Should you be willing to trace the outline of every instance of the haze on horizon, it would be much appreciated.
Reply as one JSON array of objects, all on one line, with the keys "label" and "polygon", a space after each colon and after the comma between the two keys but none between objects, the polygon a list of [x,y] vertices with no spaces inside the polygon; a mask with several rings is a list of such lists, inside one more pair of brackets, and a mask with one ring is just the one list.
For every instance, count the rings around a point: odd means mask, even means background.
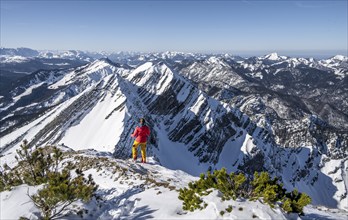
[{"label": "haze on horizon", "polygon": [[189,0],[163,1],[159,0],[149,1],[17,1],[1,0],[1,47],[15,48],[20,47],[27,47],[39,50],[63,50],[72,49],[94,51],[132,51],[149,52],[172,51],[208,53],[232,53],[242,55],[259,55],[274,52],[285,55],[329,56],[339,54],[348,56],[348,4],[346,0],[316,1],[209,1]]}]

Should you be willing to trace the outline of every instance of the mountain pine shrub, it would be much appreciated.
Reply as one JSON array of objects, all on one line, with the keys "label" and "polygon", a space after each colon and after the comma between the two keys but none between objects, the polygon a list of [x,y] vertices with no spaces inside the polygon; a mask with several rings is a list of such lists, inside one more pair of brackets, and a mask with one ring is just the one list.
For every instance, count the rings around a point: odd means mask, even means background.
[{"label": "mountain pine shrub", "polygon": [[259,173],[255,172],[253,180],[251,182],[252,187],[253,185],[253,190],[252,194],[253,198],[258,198],[262,197],[264,201],[268,204],[273,208],[275,203],[283,198],[286,190],[284,189],[282,184],[278,183],[278,179],[277,178],[271,179],[268,173],[267,172],[263,172]]},{"label": "mountain pine shrub", "polygon": [[205,208],[205,204],[201,205],[203,201],[196,193],[194,190],[184,187],[184,188],[179,190],[179,199],[184,201],[183,208],[185,210],[193,212],[195,209],[201,209]]},{"label": "mountain pine shrub", "polygon": [[[197,209],[203,209],[207,204],[200,198],[211,193],[213,188],[214,189],[218,190],[221,194],[222,201],[233,199],[234,201],[238,198],[244,198],[252,200],[261,199],[273,208],[278,203],[282,209],[287,212],[294,212],[303,214],[303,207],[307,205],[311,202],[311,198],[307,195],[303,193],[299,193],[296,189],[288,194],[277,178],[271,179],[267,172],[260,172],[262,173],[255,172],[254,176],[248,177],[241,173],[237,174],[232,172],[229,175],[224,167],[220,170],[216,170],[212,173],[208,171],[206,174],[201,174],[199,180],[189,183],[187,188],[185,187],[179,190],[179,199],[183,201],[183,210],[193,211]],[[232,211],[232,208],[225,211]]]},{"label": "mountain pine shrub", "polygon": [[3,167],[5,168],[0,173],[0,191],[9,190],[13,187],[20,185],[24,183],[31,186],[35,185],[39,185],[43,183],[47,183],[48,181],[49,174],[53,172],[58,172],[58,167],[60,163],[63,159],[63,153],[57,147],[47,146],[43,148],[38,148],[31,150],[26,140],[24,140],[20,147],[17,151],[17,155],[15,157],[18,163],[17,167],[11,168],[6,164]]},{"label": "mountain pine shrub", "polygon": [[[289,193],[288,194],[287,192],[285,197],[288,201],[283,203],[284,209],[285,211],[290,212],[294,212],[298,213],[303,214],[303,207],[307,205],[311,202],[311,199],[307,194],[303,193],[299,193],[296,189]],[[287,210],[285,210],[286,207]],[[290,210],[290,211],[286,211],[288,210]],[[288,204],[285,204],[286,203]]]},{"label": "mountain pine shrub", "polygon": [[78,170],[76,170],[77,177],[71,179],[70,170],[65,169],[61,172],[54,172],[50,173],[48,178],[49,180],[47,185],[45,185],[43,189],[39,190],[37,194],[30,197],[34,203],[41,211],[44,219],[52,219],[64,216],[69,209],[68,208],[72,203],[78,200],[82,200],[84,202],[90,201],[93,195],[97,188],[90,174],[87,180],[84,176],[83,173]]},{"label": "mountain pine shrub", "polygon": [[27,141],[23,141],[15,157],[18,162],[18,166],[11,168],[5,164],[3,171],[0,171],[0,191],[11,190],[11,188],[22,184],[35,185],[45,184],[43,188],[34,195],[30,197],[36,206],[41,210],[41,214],[44,219],[53,219],[62,217],[70,211],[73,211],[70,206],[73,202],[80,200],[84,202],[90,201],[98,187],[90,174],[86,179],[81,169],[75,169],[76,175],[73,179],[70,172],[74,167],[70,162],[65,166],[61,163],[63,159],[63,152],[59,149],[57,147],[47,146],[43,148],[30,149],[28,145]]},{"label": "mountain pine shrub", "polygon": [[17,170],[21,171],[21,175],[23,178],[23,182],[29,185],[37,185],[48,182],[48,174],[52,172],[57,172],[59,164],[62,160],[63,153],[56,147],[47,146],[44,148],[37,148],[31,151],[28,145],[26,139],[22,144],[20,149],[17,152],[17,156],[15,157],[18,162],[18,166]]},{"label": "mountain pine shrub", "polygon": [[20,176],[19,172],[16,170],[15,170],[11,172],[1,171],[0,172],[0,192],[7,190],[11,190],[11,187],[16,186],[23,184],[22,178]]}]

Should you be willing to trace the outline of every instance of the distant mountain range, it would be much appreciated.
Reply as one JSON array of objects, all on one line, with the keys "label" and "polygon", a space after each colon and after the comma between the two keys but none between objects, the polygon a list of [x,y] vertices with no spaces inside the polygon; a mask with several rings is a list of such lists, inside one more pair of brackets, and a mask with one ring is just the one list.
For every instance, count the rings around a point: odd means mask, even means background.
[{"label": "distant mountain range", "polygon": [[[226,54],[212,55],[170,52],[138,54],[134,53],[91,53],[76,51],[58,52],[40,52],[28,49],[7,49],[1,48],[1,74],[10,79],[6,90],[1,89],[0,120],[1,155],[9,158],[24,138],[32,145],[54,144],[65,145],[75,150],[88,149],[111,152],[117,158],[129,158],[132,140],[130,136],[140,116],[146,118],[152,130],[148,153],[162,165],[172,169],[180,169],[194,175],[213,169],[224,167],[231,171],[241,171],[251,174],[255,171],[265,170],[280,178],[288,189],[298,188],[311,196],[314,204],[322,204],[347,210],[348,130],[348,58],[339,55],[323,60],[280,56],[276,53],[258,57],[243,58]],[[11,74],[18,72],[19,68],[27,74],[10,78]]]}]

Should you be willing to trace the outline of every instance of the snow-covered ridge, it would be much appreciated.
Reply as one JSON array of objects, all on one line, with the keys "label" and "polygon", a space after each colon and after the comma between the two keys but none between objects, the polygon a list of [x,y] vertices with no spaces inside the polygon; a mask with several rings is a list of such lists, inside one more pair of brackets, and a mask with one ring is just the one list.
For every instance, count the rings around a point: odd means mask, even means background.
[{"label": "snow-covered ridge", "polygon": [[[5,48],[1,47],[0,50],[0,55],[5,57],[18,56],[24,57],[51,58],[74,59],[78,59],[85,60],[90,62],[96,59],[105,58],[107,57],[112,58],[131,58],[137,57],[143,60],[148,60],[153,58],[170,59],[178,61],[186,59],[204,59],[215,56],[225,58],[232,58],[242,60],[242,57],[235,56],[235,54],[210,54],[175,52],[176,51],[155,52],[151,53],[139,52],[133,52],[123,51],[119,52],[93,51],[71,50],[35,50],[28,48]],[[257,57],[258,60],[265,60],[276,61],[285,60],[291,58],[291,57],[279,55],[276,51],[272,53]],[[331,58],[325,60],[347,61],[347,57],[342,55],[337,55]],[[292,57],[295,58],[302,58],[300,57]]]},{"label": "snow-covered ridge", "polygon": [[[97,52],[74,50],[69,50],[61,51],[57,50],[45,51],[38,51],[25,48],[19,48],[15,49],[7,48],[1,48],[1,63],[11,65],[19,62],[26,63],[30,61],[34,61],[44,59],[44,65],[48,65],[55,66],[59,68],[64,68],[65,66],[74,65],[72,62],[76,61],[86,63],[102,58],[108,58],[113,61],[118,63],[125,64],[136,67],[145,62],[158,60],[160,59],[174,64],[176,63],[204,60],[213,64],[218,63],[225,65],[223,59],[238,62],[240,66],[252,72],[258,71],[259,69],[270,68],[295,68],[305,66],[312,68],[323,69],[327,69],[333,71],[340,79],[347,75],[347,57],[341,55],[337,55],[328,59],[318,60],[318,61],[312,58],[306,58],[282,56],[275,52],[257,57],[244,58],[228,54],[204,54],[194,53],[172,52],[171,51],[151,53],[133,52],[104,52],[106,51]],[[59,63],[50,63],[49,60],[57,60],[57,59],[62,61]]]},{"label": "snow-covered ridge", "polygon": [[[307,73],[314,70],[328,75],[333,73],[301,65],[312,61],[305,59],[292,60],[299,63],[294,67],[280,66],[284,61],[273,61],[251,60],[237,61],[228,56],[220,57],[216,55],[197,60],[190,60],[186,63],[172,62],[151,56],[141,55],[142,61],[134,68],[114,63],[107,59],[96,60],[78,68],[51,72],[47,74],[43,71],[36,75],[38,80],[27,86],[10,97],[18,102],[4,102],[4,110],[0,111],[1,118],[5,118],[1,132],[1,152],[11,158],[10,149],[14,150],[24,138],[29,140],[31,144],[63,144],[76,150],[93,149],[110,152],[119,158],[129,158],[129,150],[133,140],[129,136],[137,122],[137,118],[145,116],[153,132],[148,145],[148,154],[154,157],[162,165],[168,168],[183,170],[193,175],[224,166],[233,171],[253,172],[258,169],[265,169],[282,178],[288,189],[297,188],[313,197],[314,204],[322,204],[345,209],[347,184],[344,180],[347,165],[344,159],[344,148],[336,150],[339,143],[346,143],[330,132],[324,146],[316,146],[315,127],[320,125],[315,120],[295,121],[282,120],[278,126],[282,129],[288,131],[287,135],[294,135],[284,141],[282,135],[272,125],[272,120],[277,120],[276,116],[286,118],[296,113],[301,106],[297,105],[295,111],[288,106],[294,105],[292,100],[283,103],[264,91],[265,97],[259,95],[255,97],[253,93],[254,86],[259,91],[264,88],[256,80],[265,80],[261,83],[273,83],[275,78],[277,83],[272,89],[279,91],[286,89],[286,85],[281,77],[290,75],[294,77],[311,76]],[[308,112],[297,113],[307,119]],[[34,99],[36,104],[25,102],[30,98]],[[333,77],[329,79],[336,83],[339,80]],[[33,84],[45,83],[38,87]],[[250,72],[249,66],[255,70]],[[243,69],[244,64],[249,67]],[[327,186],[324,190],[322,184]]]},{"label": "snow-covered ridge", "polygon": [[328,59],[322,60],[319,62],[323,65],[325,65],[331,67],[340,66],[340,64],[345,63],[347,63],[348,61],[348,57],[340,55],[337,55]]},{"label": "snow-covered ridge", "polygon": [[337,55],[329,59],[335,60],[344,61],[348,61],[348,57],[346,56],[341,55]]},{"label": "snow-covered ridge", "polygon": [[275,61],[284,60],[288,58],[285,56],[280,56],[275,52],[272,53],[268,54],[263,56],[258,59],[262,60],[263,59]]},{"label": "snow-covered ridge", "polygon": [[[100,200],[93,199],[89,203],[75,202],[69,208],[87,210],[81,213],[83,219],[136,219],[143,218],[166,219],[214,219],[225,218],[250,219],[254,218],[279,219],[297,218],[297,215],[291,214],[289,215],[282,212],[279,207],[271,208],[266,204],[259,201],[233,200],[223,202],[219,193],[215,191],[201,198],[208,204],[205,209],[192,212],[187,212],[182,209],[182,201],[178,199],[178,190],[187,186],[189,182],[197,180],[197,178],[179,170],[174,170],[163,167],[151,158],[147,164],[135,163],[128,160],[115,159],[111,155],[104,152],[90,150],[76,151],[63,147],[62,150],[70,155],[61,164],[71,161],[78,165],[82,161],[89,166],[81,168],[87,177],[90,173],[98,186],[96,193]],[[29,198],[27,194],[34,195],[41,186],[36,186],[20,185],[9,191],[0,192],[0,219],[17,219],[24,217],[31,219],[39,219],[39,210]],[[304,218],[309,217],[334,218],[338,220],[345,219],[347,213],[336,209],[328,209],[324,207],[307,206],[304,210]],[[81,218],[81,216],[71,212],[62,218],[67,219],[72,219]],[[224,210],[229,206],[233,206],[231,213]],[[222,217],[219,211],[225,211]],[[7,163],[11,166],[15,165],[12,163]]]},{"label": "snow-covered ridge", "polygon": [[0,62],[3,63],[21,63],[30,61],[31,59],[27,57],[21,56],[7,56],[1,55],[0,58]]}]

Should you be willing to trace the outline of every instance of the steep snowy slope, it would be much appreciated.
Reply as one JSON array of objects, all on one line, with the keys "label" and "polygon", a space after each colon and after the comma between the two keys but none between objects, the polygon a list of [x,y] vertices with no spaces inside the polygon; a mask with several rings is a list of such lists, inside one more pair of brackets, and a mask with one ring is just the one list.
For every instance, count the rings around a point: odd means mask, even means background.
[{"label": "steep snowy slope", "polygon": [[[12,97],[12,102],[3,108],[2,114],[4,123],[2,128],[4,137],[2,137],[2,144],[6,143],[7,138],[6,134],[10,132],[16,128],[29,123],[28,117],[31,116],[31,123],[16,131],[20,135],[16,136],[11,135],[8,137],[16,137],[9,141],[20,142],[24,137],[15,140],[15,139],[31,130],[36,129],[32,134],[37,136],[31,138],[25,137],[33,143],[38,144],[47,142],[49,140],[53,143],[60,139],[67,128],[86,116],[89,111],[100,101],[107,95],[117,96],[117,90],[113,91],[112,84],[115,79],[117,71],[124,71],[124,69],[109,64],[107,60],[101,60],[71,71],[63,72],[50,72],[47,74],[35,75],[34,79],[21,87],[14,89]],[[30,106],[26,106],[27,103],[22,100],[28,99],[31,100]],[[121,103],[116,103],[110,106],[111,108]],[[33,98],[37,100],[37,102],[33,102]],[[41,89],[33,89],[36,88],[41,87]],[[50,119],[46,120],[50,115]],[[106,114],[103,119],[107,116]]]}]

